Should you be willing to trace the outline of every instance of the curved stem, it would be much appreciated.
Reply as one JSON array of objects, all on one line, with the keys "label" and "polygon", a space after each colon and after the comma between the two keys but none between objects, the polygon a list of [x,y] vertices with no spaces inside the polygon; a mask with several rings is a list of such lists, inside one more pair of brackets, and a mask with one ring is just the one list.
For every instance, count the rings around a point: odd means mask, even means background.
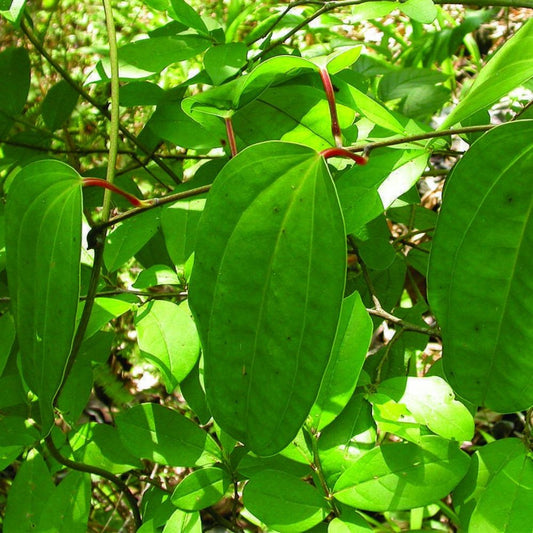
[{"label": "curved stem", "polygon": [[324,67],[319,69],[320,74],[328,102],[331,121],[331,130],[337,147],[342,147],[342,136],[338,118],[334,90],[329,73],[326,67]]},{"label": "curved stem", "polygon": [[97,186],[118,194],[122,196],[128,200],[134,207],[144,207],[150,204],[145,201],[139,199],[133,195],[124,191],[116,186],[112,182],[97,178],[92,178],[88,177],[82,179],[83,186]]},{"label": "curved stem", "polygon": [[113,483],[124,495],[127,500],[132,512],[137,530],[142,525],[142,521],[137,501],[135,497],[131,492],[128,487],[120,478],[105,470],[98,467],[85,464],[70,460],[62,455],[57,448],[52,438],[49,434],[45,439],[46,445],[50,453],[55,460],[64,466],[74,470],[99,476]]},{"label": "curved stem", "polygon": [[144,201],[144,206],[137,208],[131,210],[111,218],[107,221],[101,223],[92,229],[96,232],[100,232],[104,229],[137,215],[148,210],[184,199],[200,195],[207,192],[211,189],[211,184],[193,189],[176,193],[165,197],[152,199]]},{"label": "curved stem", "polygon": [[326,159],[333,157],[346,157],[351,159],[357,163],[355,164],[364,165],[367,163],[367,157],[359,156],[344,148],[340,147],[334,147],[320,151],[320,155]]}]

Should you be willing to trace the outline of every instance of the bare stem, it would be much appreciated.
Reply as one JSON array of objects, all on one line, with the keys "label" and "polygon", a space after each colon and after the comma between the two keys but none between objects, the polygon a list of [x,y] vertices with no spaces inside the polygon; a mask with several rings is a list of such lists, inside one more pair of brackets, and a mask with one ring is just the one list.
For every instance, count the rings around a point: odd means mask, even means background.
[{"label": "bare stem", "polygon": [[135,497],[131,492],[128,487],[120,478],[105,470],[98,467],[70,460],[62,455],[57,448],[50,435],[45,438],[46,445],[50,453],[55,460],[64,466],[74,470],[99,476],[113,483],[125,496],[131,509],[137,530],[142,525],[142,521],[137,501]]}]

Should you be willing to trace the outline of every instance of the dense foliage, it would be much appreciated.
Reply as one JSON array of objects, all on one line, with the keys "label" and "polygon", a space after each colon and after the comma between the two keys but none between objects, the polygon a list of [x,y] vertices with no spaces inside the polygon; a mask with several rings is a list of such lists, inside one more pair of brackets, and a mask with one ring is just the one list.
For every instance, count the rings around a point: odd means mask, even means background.
[{"label": "dense foliage", "polygon": [[3,533],[117,531],[198,533],[207,529],[289,532],[442,531],[527,533],[531,531],[533,420],[533,327],[533,184],[533,21],[528,20],[530,0],[471,10],[427,0],[264,3],[235,0],[188,4],[185,0],[150,0],[89,5],[68,0],[0,1],[2,46],[0,50],[0,462],[0,522]]}]

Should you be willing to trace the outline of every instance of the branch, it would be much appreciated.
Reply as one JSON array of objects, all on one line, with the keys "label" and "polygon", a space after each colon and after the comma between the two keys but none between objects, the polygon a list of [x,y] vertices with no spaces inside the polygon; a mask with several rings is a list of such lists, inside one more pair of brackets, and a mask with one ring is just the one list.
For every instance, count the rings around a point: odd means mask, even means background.
[{"label": "branch", "polygon": [[137,501],[135,497],[131,492],[128,487],[120,478],[105,470],[98,467],[73,461],[61,455],[50,435],[45,438],[45,443],[50,453],[55,460],[64,466],[74,470],[99,476],[113,483],[125,496],[131,509],[137,529],[142,525],[142,521]]},{"label": "branch", "polygon": [[435,328],[419,326],[419,325],[407,322],[400,318],[388,312],[383,309],[373,308],[366,308],[367,312],[371,315],[379,317],[402,328],[403,330],[407,331],[411,331],[431,336],[438,338],[441,338],[441,334],[439,330]]},{"label": "branch", "polygon": [[496,127],[493,125],[479,125],[477,126],[473,126],[425,133],[411,136],[399,137],[383,141],[374,142],[363,145],[346,147],[347,150],[354,152],[363,152],[368,155],[374,149],[402,144],[406,144],[418,141],[467,133],[484,132]]},{"label": "branch", "polygon": [[140,208],[136,208],[111,218],[92,228],[92,231],[96,234],[111,226],[151,209],[158,207],[184,199],[202,194],[209,191],[213,185],[204,185],[204,186],[173,194],[166,197],[147,200],[144,202],[150,202],[150,205]]}]

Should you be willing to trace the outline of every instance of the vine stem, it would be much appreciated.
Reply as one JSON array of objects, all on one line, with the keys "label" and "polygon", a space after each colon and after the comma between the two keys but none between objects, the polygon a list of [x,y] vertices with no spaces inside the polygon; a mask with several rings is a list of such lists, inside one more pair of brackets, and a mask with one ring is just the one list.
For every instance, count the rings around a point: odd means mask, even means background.
[{"label": "vine stem", "polygon": [[479,125],[477,126],[473,126],[437,131],[432,131],[427,133],[410,136],[397,137],[392,139],[348,147],[345,148],[352,152],[362,152],[368,154],[375,149],[402,144],[406,144],[424,140],[468,133],[485,132],[494,128],[494,125]]},{"label": "vine stem", "polygon": [[113,483],[124,495],[127,500],[132,512],[137,530],[142,524],[142,520],[136,498],[131,492],[126,484],[120,478],[109,472],[98,467],[70,460],[62,455],[55,445],[51,436],[49,434],[45,439],[46,446],[53,458],[62,465],[73,470],[96,475],[104,478]]}]

